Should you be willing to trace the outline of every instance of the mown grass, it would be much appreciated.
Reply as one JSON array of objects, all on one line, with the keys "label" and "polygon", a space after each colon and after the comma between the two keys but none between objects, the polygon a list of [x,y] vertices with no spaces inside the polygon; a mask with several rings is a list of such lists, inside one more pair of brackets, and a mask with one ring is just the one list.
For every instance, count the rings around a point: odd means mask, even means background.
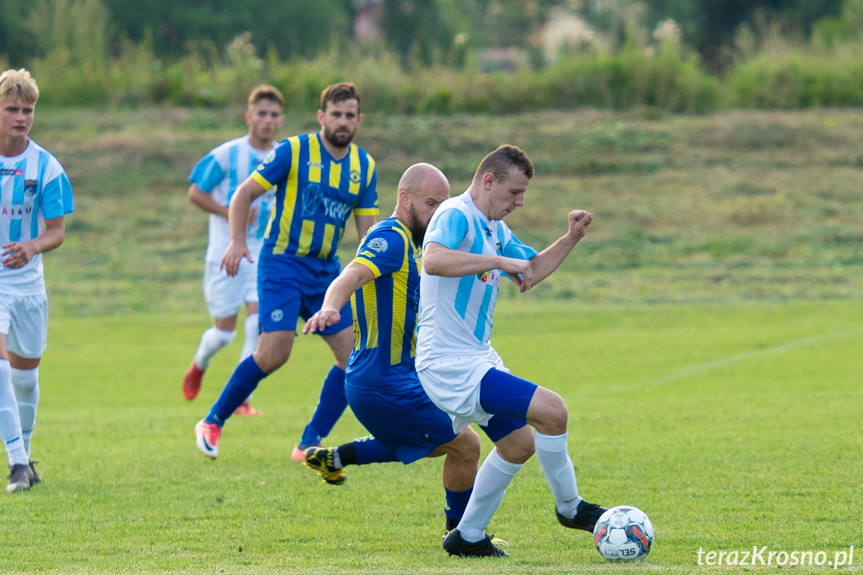
[{"label": "mown grass", "polygon": [[[391,213],[398,176],[412,162],[425,161],[438,165],[451,179],[454,194],[466,188],[481,157],[503,142],[521,145],[538,166],[523,208],[507,219],[520,238],[541,248],[561,235],[566,211],[572,207],[588,209],[596,216],[590,233],[557,275],[535,293],[596,303],[701,302],[842,298],[857,297],[863,290],[860,222],[863,218],[862,112],[829,110],[780,113],[731,112],[702,117],[666,116],[650,110],[620,114],[592,111],[501,116],[416,117],[379,115],[368,109],[356,140],[377,158],[381,214]],[[242,133],[241,110],[204,111],[168,108],[105,111],[39,108],[33,136],[60,158],[70,175],[76,194],[76,212],[67,219],[68,238],[61,250],[46,257],[53,309],[64,315],[203,310],[199,285],[206,239],[206,217],[185,199],[188,171],[215,144]],[[287,117],[283,135],[316,129],[312,113]],[[357,241],[350,227],[340,252],[343,260],[351,256]]]},{"label": "mown grass", "polygon": [[[216,463],[203,458],[193,446],[192,425],[204,414],[234,367],[240,341],[215,358],[197,402],[183,402],[178,382],[208,321],[200,290],[207,218],[186,201],[187,173],[198,158],[217,143],[241,133],[241,111],[52,109],[38,107],[34,138],[54,152],[67,168],[76,191],[76,212],[67,218],[67,242],[44,259],[52,314],[49,344],[41,369],[42,397],[33,449],[46,483],[20,496],[0,498],[0,573],[525,573],[698,571],[696,550],[745,550],[765,544],[774,550],[836,551],[861,546],[860,492],[861,326],[863,184],[863,112],[827,110],[792,113],[731,112],[703,117],[668,116],[649,110],[618,114],[592,111],[504,116],[408,117],[367,114],[357,140],[378,159],[382,214],[391,211],[397,178],[412,161],[434,162],[450,176],[455,194],[466,187],[481,156],[503,142],[519,144],[532,155],[538,167],[523,208],[507,219],[522,239],[541,248],[559,236],[569,207],[588,208],[596,217],[590,233],[557,273],[523,297],[506,285],[499,305],[493,341],[514,372],[561,392],[570,408],[571,451],[584,495],[605,504],[632,503],[649,513],[657,528],[657,547],[645,563],[633,566],[607,564],[594,552],[587,535],[568,532],[556,525],[547,488],[533,460],[517,477],[490,529],[511,542],[509,561],[463,561],[447,558],[438,545],[443,521],[439,462],[353,468],[344,488],[329,487],[286,457],[309,414],[331,356],[319,338],[300,338],[290,363],[263,383],[254,400],[266,417],[230,421]],[[356,420],[346,415],[329,438],[336,443],[364,434]],[[286,118],[284,134],[315,129],[312,114]],[[349,230],[340,254],[349,259],[356,241]]]},{"label": "mown grass", "polygon": [[[606,573],[697,572],[697,549],[733,551],[766,545],[772,550],[839,551],[861,544],[859,430],[862,308],[851,301],[716,305],[587,306],[573,302],[520,300],[501,303],[494,341],[511,370],[561,392],[570,408],[570,447],[583,495],[606,504],[633,504],[648,512],[656,525],[657,543],[649,558],[639,565],[609,565],[593,550],[589,535],[561,529],[555,522],[551,498],[535,459],[517,475],[490,529],[510,542],[511,559],[469,562],[447,557],[439,545],[443,522],[439,461],[352,467],[344,487],[323,485],[313,472],[289,460],[288,454],[315,400],[330,355],[320,338],[300,338],[291,363],[261,384],[254,403],[266,412],[263,418],[233,418],[225,430],[219,459],[211,462],[195,450],[192,430],[233,367],[239,341],[216,357],[197,402],[183,401],[178,382],[206,319],[197,315],[137,314],[120,318],[54,318],[42,372],[42,401],[33,449],[45,482],[26,493],[0,498],[0,565],[4,573]],[[341,442],[363,433],[353,416],[344,416],[329,439]]]}]

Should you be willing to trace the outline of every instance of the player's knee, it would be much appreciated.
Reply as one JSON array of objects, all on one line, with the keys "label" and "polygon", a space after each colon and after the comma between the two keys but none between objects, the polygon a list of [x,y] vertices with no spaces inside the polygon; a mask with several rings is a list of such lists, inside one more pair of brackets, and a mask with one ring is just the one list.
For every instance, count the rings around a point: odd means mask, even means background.
[{"label": "player's knee", "polygon": [[253,357],[259,368],[264,372],[268,374],[273,372],[278,369],[286,363],[290,357],[290,349],[259,349],[254,352]]},{"label": "player's knee", "polygon": [[528,410],[528,422],[536,428],[540,433],[551,435],[559,435],[567,432],[568,422],[568,411],[562,397],[556,393],[544,388],[539,388]]}]

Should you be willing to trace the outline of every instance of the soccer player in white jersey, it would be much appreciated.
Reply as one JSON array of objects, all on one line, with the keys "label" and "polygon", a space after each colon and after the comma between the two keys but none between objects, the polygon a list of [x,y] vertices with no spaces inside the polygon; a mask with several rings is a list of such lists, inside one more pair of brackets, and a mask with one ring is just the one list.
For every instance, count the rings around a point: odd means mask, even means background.
[{"label": "soccer player in white jersey", "polygon": [[[209,241],[205,258],[204,294],[213,325],[203,333],[197,350],[183,378],[183,395],[190,402],[199,394],[203,375],[213,356],[235,339],[238,311],[245,303],[244,340],[239,362],[250,356],[256,348],[259,330],[258,319],[257,264],[243,260],[236,276],[231,276],[220,268],[221,259],[231,239],[228,221],[228,206],[235,191],[277,145],[274,136],[283,123],[283,97],[280,91],[269,85],[260,85],[251,92],[245,117],[249,130],[247,135],[225,142],[210,152],[196,164],[189,177],[191,184],[187,195],[192,203],[209,214]],[[270,191],[258,197],[251,205],[247,229],[247,244],[251,253],[257,255],[261,248],[275,192]],[[261,411],[251,408],[248,397],[233,413],[240,415],[262,415]]]},{"label": "soccer player in white jersey", "polygon": [[420,288],[420,317],[418,325],[416,367],[421,384],[435,404],[450,415],[456,432],[473,422],[479,424],[495,444],[479,470],[465,513],[457,526],[443,540],[443,548],[453,556],[507,556],[485,531],[515,474],[535,452],[555,500],[557,519],[566,527],[591,531],[604,508],[584,501],[579,494],[573,464],[568,454],[567,409],[559,394],[510,374],[489,341],[500,278],[505,274],[525,292],[554,272],[584,235],[593,218],[590,213],[576,209],[568,213],[568,232],[540,254],[519,241],[502,219],[522,205],[534,167],[528,156],[518,147],[505,145],[486,156],[479,165],[468,191],[444,202],[431,220],[423,242],[423,265]]},{"label": "soccer player in white jersey", "polygon": [[7,452],[10,475],[6,491],[11,493],[28,489],[41,481],[30,458],[30,447],[39,397],[38,368],[47,340],[48,305],[41,254],[61,246],[65,233],[64,215],[73,212],[72,188],[65,171],[56,158],[29,138],[39,91],[36,83],[27,70],[6,70],[0,77],[0,434]]}]

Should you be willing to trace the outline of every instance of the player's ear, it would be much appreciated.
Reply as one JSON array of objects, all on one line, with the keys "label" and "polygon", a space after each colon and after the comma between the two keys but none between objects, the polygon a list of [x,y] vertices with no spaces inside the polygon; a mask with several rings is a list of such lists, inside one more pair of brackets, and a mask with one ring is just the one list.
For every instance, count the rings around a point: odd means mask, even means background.
[{"label": "player's ear", "polygon": [[482,183],[485,188],[490,188],[496,179],[492,172],[486,172],[482,177]]}]

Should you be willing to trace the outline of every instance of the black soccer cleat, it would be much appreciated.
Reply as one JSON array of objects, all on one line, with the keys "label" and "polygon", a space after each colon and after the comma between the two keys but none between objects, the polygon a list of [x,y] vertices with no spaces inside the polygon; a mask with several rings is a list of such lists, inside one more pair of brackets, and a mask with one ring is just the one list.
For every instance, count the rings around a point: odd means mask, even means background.
[{"label": "black soccer cleat", "polygon": [[587,531],[592,533],[596,523],[600,517],[607,509],[603,508],[596,504],[589,503],[583,500],[578,504],[576,515],[572,518],[567,518],[556,510],[557,520],[565,527]]},{"label": "black soccer cleat", "polygon": [[41,478],[36,471],[35,464],[39,463],[38,461],[34,461],[30,460],[29,462],[29,466],[31,473],[30,483],[31,487],[42,482]]},{"label": "black soccer cleat", "polygon": [[10,467],[9,483],[6,487],[6,493],[13,493],[19,491],[29,490],[32,484],[32,474],[29,464],[15,464]]},{"label": "black soccer cleat", "polygon": [[492,541],[493,537],[487,534],[483,539],[475,543],[469,543],[463,540],[458,529],[453,529],[443,538],[442,545],[449,555],[455,555],[461,557],[507,557],[510,555],[495,545]]}]

